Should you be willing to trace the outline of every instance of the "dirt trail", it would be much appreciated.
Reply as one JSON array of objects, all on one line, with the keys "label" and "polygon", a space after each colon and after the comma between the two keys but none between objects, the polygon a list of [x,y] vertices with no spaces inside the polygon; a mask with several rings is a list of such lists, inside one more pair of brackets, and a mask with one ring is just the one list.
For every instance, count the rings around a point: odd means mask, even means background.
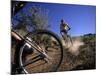
[{"label": "dirt trail", "polygon": [[83,45],[84,45],[84,43],[81,38],[76,38],[73,40],[73,44],[72,46],[69,42],[69,50],[72,54],[77,55],[79,54],[79,47]]},{"label": "dirt trail", "polygon": [[59,69],[59,71],[68,71],[72,69],[74,67],[80,64],[82,64],[82,61],[76,61],[76,58],[79,54],[79,50],[80,46],[84,45],[84,41],[83,43],[82,38],[78,37],[80,38],[74,38],[72,39],[73,43],[73,46],[69,41],[68,44],[65,44],[63,40],[63,47],[64,45],[63,49],[64,48],[63,52],[64,50],[63,61]]},{"label": "dirt trail", "polygon": [[69,48],[67,50],[74,55],[78,55],[79,53],[79,47],[85,44],[84,43],[82,40],[82,38],[78,37],[80,38],[73,38],[72,41],[72,45],[70,41],[69,40],[66,44],[63,39],[62,41],[64,48]]}]

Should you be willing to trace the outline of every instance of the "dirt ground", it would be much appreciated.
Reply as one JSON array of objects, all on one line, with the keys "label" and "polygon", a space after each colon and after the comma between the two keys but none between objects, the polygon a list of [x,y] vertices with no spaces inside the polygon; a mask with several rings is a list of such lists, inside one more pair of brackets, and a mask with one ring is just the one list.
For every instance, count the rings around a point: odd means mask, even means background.
[{"label": "dirt ground", "polygon": [[[63,45],[63,47],[64,49],[63,49],[63,60],[60,66],[57,71],[87,70],[87,69],[95,69],[96,67],[95,67],[95,53],[94,53],[95,51],[93,52],[93,51],[92,52],[90,48],[84,47],[84,48],[81,48],[82,46],[84,46],[84,43],[78,39],[74,41],[74,45],[73,46],[74,48],[67,48],[66,45]],[[41,72],[55,72],[55,70],[53,70],[56,67],[56,64],[58,61],[54,61],[57,60],[59,58],[59,54],[56,54],[57,52],[56,52],[56,49],[54,49],[55,50],[55,52],[52,53],[53,52],[49,53],[50,56],[52,57],[53,59],[52,59],[52,63],[49,63],[49,64],[45,63],[45,61],[40,60],[34,64],[30,64],[30,65],[28,65],[28,67],[25,67],[26,70],[28,70],[30,73],[33,71],[34,73],[41,73]],[[12,59],[12,63],[14,59],[13,59],[13,55],[14,55],[14,48],[12,48],[12,58],[11,59]],[[37,54],[32,55],[34,58]],[[32,57],[28,57],[28,60],[31,59]],[[55,58],[55,56],[57,56],[58,55],[58,57]],[[83,52],[85,52],[86,54],[84,55],[84,53]],[[52,69],[51,71],[48,70]],[[77,43],[77,46],[76,43]],[[53,49],[50,49],[53,50]],[[88,54],[88,53],[90,53]],[[49,68],[51,68],[49,69]],[[75,49],[76,48],[76,49]]]}]

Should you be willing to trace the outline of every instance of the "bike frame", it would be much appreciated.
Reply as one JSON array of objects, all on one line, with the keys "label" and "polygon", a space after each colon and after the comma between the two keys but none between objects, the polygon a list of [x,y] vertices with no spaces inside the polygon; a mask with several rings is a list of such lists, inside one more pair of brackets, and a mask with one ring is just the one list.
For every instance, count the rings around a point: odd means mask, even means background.
[{"label": "bike frame", "polygon": [[[25,43],[29,44],[32,48],[38,52],[46,58],[50,58],[48,56],[41,47],[34,42],[35,41],[32,42],[24,37],[23,37],[19,34],[13,30],[11,30],[11,33],[14,37],[16,39],[19,41],[25,41]],[[14,33],[14,34],[13,35],[13,33]],[[23,45],[24,45],[24,44],[23,43]]]}]

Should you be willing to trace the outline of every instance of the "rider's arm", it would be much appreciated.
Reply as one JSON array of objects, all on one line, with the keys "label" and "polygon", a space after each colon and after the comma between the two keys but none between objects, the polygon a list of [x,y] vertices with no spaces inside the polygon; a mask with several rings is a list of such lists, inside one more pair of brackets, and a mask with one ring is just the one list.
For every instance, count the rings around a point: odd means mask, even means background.
[{"label": "rider's arm", "polygon": [[69,31],[71,29],[68,24],[66,24],[68,28]]},{"label": "rider's arm", "polygon": [[69,31],[71,29],[68,25]]}]

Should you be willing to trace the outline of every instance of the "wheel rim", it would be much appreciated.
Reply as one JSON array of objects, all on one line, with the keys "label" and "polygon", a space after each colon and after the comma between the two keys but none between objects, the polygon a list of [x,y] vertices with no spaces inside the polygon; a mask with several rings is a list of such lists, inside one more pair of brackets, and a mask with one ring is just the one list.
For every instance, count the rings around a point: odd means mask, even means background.
[{"label": "wheel rim", "polygon": [[[43,60],[45,59],[42,59],[34,63],[30,64],[27,66],[23,67],[25,64],[23,61],[24,47],[24,46],[21,48],[20,53],[20,65],[21,65],[25,73],[32,73],[47,72],[52,72],[57,71],[57,70],[61,63],[62,59],[62,46],[58,39],[53,35],[49,33],[41,32],[39,32],[32,35],[33,34],[30,34],[27,36],[33,39],[34,39],[35,43],[37,43],[39,46],[41,44],[41,46],[45,46],[46,49],[44,49],[46,54],[50,57],[49,62],[48,63]],[[37,40],[39,41],[35,41],[38,39],[35,39],[31,36],[35,35],[36,35],[36,37],[34,36],[35,38],[41,36],[41,37],[45,37],[42,39],[46,39],[44,38],[48,36],[49,36],[49,40],[42,40],[42,44],[41,42],[40,44],[41,41]],[[51,47],[49,43],[49,47],[47,43],[48,41],[48,43],[51,42],[50,39],[50,37],[57,42],[54,42],[57,44],[53,46],[55,47],[54,49],[52,45]],[[29,62],[29,56],[31,60],[31,56],[34,57],[35,57],[35,54],[37,57],[38,53],[39,52],[34,51],[36,52],[33,52],[33,54],[27,55],[26,59],[27,58],[28,58],[27,62],[28,60]]]}]

